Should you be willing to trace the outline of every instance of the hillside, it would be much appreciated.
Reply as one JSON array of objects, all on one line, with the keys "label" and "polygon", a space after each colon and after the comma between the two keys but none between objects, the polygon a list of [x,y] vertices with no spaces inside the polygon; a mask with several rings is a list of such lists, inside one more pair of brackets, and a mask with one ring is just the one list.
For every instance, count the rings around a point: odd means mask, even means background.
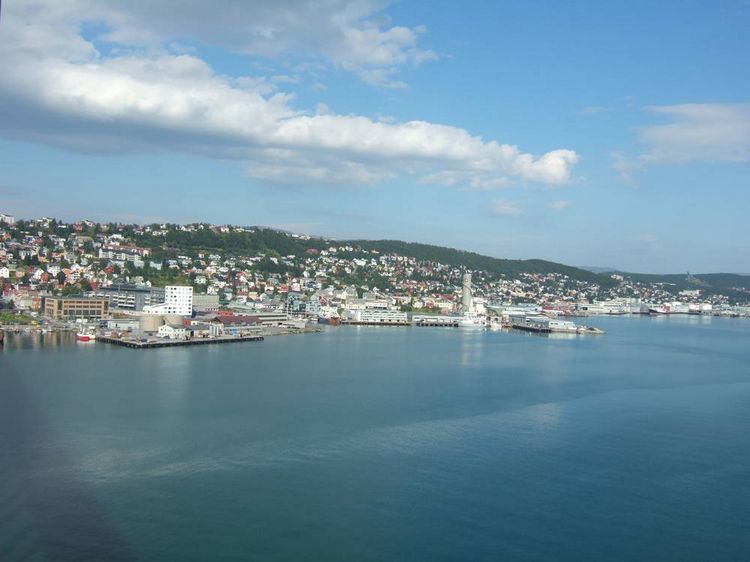
[{"label": "hillside", "polygon": [[723,273],[696,274],[688,276],[687,274],[649,274],[623,273],[622,275],[635,281],[646,283],[662,283],[667,284],[678,290],[700,289],[710,292],[721,292],[726,294],[735,295],[750,292],[750,276],[746,275]]},{"label": "hillside", "polygon": [[383,253],[394,253],[415,258],[421,260],[434,261],[474,270],[481,270],[497,274],[503,274],[511,278],[515,277],[522,273],[558,273],[566,275],[574,279],[595,283],[605,286],[613,285],[613,281],[609,276],[596,274],[579,268],[539,259],[517,260],[495,258],[467,251],[432,245],[406,242],[395,240],[353,240],[340,242],[350,245],[359,247],[370,251],[374,250]]},{"label": "hillside", "polygon": [[302,258],[309,249],[322,250],[332,245],[353,247],[355,255],[363,251],[385,253],[393,253],[426,261],[432,261],[467,269],[505,275],[512,279],[523,273],[561,273],[574,279],[611,287],[615,282],[607,275],[600,275],[583,269],[538,259],[520,260],[500,259],[467,251],[427,244],[405,242],[396,240],[332,240],[320,238],[301,238],[269,228],[254,227],[244,231],[219,232],[213,229],[186,231],[171,228],[165,239],[150,239],[152,248],[163,245],[174,252],[183,249],[200,249],[225,253],[262,252],[283,256],[292,255]]}]

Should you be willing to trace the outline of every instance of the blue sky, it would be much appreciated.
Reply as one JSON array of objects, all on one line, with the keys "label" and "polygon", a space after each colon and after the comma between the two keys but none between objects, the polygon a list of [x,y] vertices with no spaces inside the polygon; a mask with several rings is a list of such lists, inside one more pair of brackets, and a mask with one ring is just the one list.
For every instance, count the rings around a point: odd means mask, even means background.
[{"label": "blue sky", "polygon": [[107,2],[96,0],[8,0],[0,21],[0,206],[0,211],[23,217],[50,215],[70,219],[258,224],[341,238],[395,238],[452,246],[510,258],[543,258],[576,265],[610,266],[641,272],[720,271],[750,272],[750,97],[750,1],[714,2],[383,2],[372,0],[213,2],[186,0]]}]

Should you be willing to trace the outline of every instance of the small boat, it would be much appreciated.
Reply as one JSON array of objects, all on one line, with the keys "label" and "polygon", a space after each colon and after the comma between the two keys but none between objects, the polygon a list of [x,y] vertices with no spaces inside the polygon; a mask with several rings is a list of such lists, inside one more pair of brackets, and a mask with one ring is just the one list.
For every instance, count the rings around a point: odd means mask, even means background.
[{"label": "small boat", "polygon": [[90,342],[95,341],[96,337],[94,334],[89,334],[80,332],[76,334],[76,340],[82,342]]}]

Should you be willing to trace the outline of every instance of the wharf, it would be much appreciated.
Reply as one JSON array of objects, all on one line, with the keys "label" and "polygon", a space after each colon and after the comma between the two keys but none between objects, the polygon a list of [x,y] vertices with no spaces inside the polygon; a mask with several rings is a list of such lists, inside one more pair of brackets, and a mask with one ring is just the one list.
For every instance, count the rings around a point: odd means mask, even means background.
[{"label": "wharf", "polygon": [[376,326],[395,326],[406,327],[411,326],[411,322],[407,320],[399,321],[382,322],[376,321],[356,321],[341,319],[341,325],[353,325]]},{"label": "wharf", "polygon": [[133,349],[144,349],[185,346],[248,342],[249,341],[263,341],[265,337],[257,335],[251,336],[224,337],[206,338],[198,338],[186,340],[149,340],[144,342],[135,340],[127,340],[105,336],[97,336],[97,341],[130,348]]}]

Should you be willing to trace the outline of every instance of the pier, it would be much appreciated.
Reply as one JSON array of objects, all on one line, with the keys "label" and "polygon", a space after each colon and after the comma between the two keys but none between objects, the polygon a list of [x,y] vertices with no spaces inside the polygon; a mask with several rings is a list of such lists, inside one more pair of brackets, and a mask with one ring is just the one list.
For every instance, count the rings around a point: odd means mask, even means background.
[{"label": "pier", "polygon": [[392,320],[380,321],[376,320],[366,321],[361,321],[346,319],[341,319],[341,325],[352,325],[375,326],[409,326],[412,324],[407,320]]},{"label": "pier", "polygon": [[145,349],[188,346],[230,343],[236,343],[254,341],[263,341],[265,337],[256,335],[250,336],[225,337],[203,338],[198,338],[186,340],[148,340],[144,342],[132,339],[123,339],[106,336],[98,336],[96,341],[126,347],[133,349]]}]

